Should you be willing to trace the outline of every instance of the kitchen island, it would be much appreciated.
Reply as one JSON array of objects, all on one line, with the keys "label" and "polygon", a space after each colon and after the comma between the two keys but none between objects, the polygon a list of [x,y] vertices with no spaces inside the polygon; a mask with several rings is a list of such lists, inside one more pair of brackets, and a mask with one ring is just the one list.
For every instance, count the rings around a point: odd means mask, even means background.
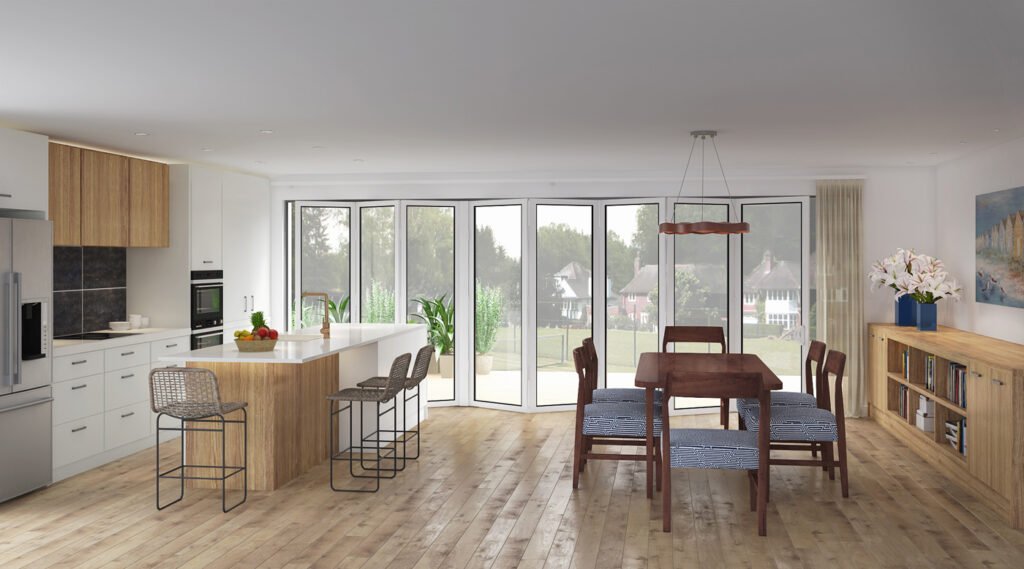
[{"label": "kitchen island", "polygon": [[[217,375],[222,402],[243,401],[248,402],[248,486],[250,490],[275,490],[329,457],[328,408],[326,396],[340,388],[356,387],[357,383],[375,375],[387,375],[394,358],[403,353],[414,353],[426,343],[426,327],[422,325],[374,324],[331,324],[331,338],[322,339],[318,331],[312,329],[293,334],[282,334],[272,352],[240,352],[233,343],[164,356],[160,360],[170,362],[185,361],[187,366],[210,369]],[[186,435],[185,450],[187,464],[218,465],[221,461],[220,435],[193,432]],[[229,424],[227,458],[229,464],[241,464],[243,444],[241,429]],[[406,414],[412,427],[416,420],[416,401],[407,402]],[[375,414],[369,411],[364,419],[364,434],[375,428]],[[426,418],[426,385],[421,383],[420,418]],[[342,445],[348,442],[348,423],[345,419],[340,433]],[[218,483],[195,480],[189,482],[194,487],[215,487]],[[229,478],[228,488],[240,488],[242,477]],[[382,429],[393,428],[393,421],[382,421]]]}]

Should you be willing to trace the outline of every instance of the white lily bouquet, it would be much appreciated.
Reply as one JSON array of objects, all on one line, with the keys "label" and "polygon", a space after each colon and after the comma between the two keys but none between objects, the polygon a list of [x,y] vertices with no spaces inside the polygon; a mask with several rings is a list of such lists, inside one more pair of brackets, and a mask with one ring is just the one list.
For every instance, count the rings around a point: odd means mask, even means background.
[{"label": "white lily bouquet", "polygon": [[942,261],[928,255],[918,254],[912,250],[898,249],[894,255],[875,262],[868,275],[875,289],[887,285],[895,290],[897,298],[908,295],[921,304],[932,304],[944,298],[959,300],[961,288],[955,279],[950,277]]}]

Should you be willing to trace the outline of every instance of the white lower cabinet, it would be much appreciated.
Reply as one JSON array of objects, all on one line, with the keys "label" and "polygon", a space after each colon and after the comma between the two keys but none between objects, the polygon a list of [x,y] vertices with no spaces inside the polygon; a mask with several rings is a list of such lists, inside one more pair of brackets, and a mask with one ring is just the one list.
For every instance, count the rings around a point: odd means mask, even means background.
[{"label": "white lower cabinet", "polygon": [[150,411],[147,403],[140,403],[105,412],[104,416],[105,434],[105,450],[110,450],[140,439],[150,437]]},{"label": "white lower cabinet", "polygon": [[[155,415],[150,408],[149,375],[152,369],[175,365],[157,361],[158,357],[189,350],[189,335],[113,348],[102,349],[103,342],[97,342],[97,350],[54,358],[53,413],[53,452],[54,480],[59,480],[123,457],[153,445],[155,441]],[[161,435],[161,440],[173,439],[177,433],[166,432]],[[162,426],[172,426],[172,419],[161,420]]]},{"label": "white lower cabinet", "polygon": [[100,453],[104,450],[104,415],[99,414],[55,426],[53,432],[54,467],[59,468],[83,460]]}]

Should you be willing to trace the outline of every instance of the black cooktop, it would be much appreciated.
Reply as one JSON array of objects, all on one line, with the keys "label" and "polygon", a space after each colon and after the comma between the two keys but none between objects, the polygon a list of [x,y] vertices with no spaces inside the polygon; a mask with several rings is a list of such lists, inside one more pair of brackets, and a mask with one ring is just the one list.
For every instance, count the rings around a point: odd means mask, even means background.
[{"label": "black cooktop", "polygon": [[103,340],[138,335],[137,333],[118,333],[96,332],[91,332],[87,333],[75,334],[57,337],[54,339],[63,340]]}]

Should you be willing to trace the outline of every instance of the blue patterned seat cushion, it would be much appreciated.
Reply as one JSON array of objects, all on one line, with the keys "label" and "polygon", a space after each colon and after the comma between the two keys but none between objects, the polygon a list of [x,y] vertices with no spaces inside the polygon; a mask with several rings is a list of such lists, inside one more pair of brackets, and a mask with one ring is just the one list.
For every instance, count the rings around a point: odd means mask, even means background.
[{"label": "blue patterned seat cushion", "polygon": [[[801,392],[783,391],[776,391],[771,393],[771,405],[774,407],[799,406],[804,407],[817,407],[817,402],[813,395]],[[759,406],[759,400],[752,398],[746,398],[742,399],[738,399],[736,403],[738,413],[742,416],[747,408],[757,409]]]},{"label": "blue patterned seat cushion", "polygon": [[672,467],[691,468],[757,470],[759,463],[759,453],[756,433],[745,431],[710,429],[671,429],[670,434],[670,463]]},{"label": "blue patterned seat cushion", "polygon": [[[645,405],[641,403],[619,402],[590,403],[584,407],[583,434],[593,436],[646,437],[646,420]],[[661,432],[662,426],[659,406],[655,407],[654,432],[656,436]]]},{"label": "blue patterned seat cushion", "polygon": [[[773,407],[771,411],[770,430],[770,436],[772,441],[808,441],[829,442],[838,440],[836,420],[834,415],[829,411],[813,407]],[[749,409],[744,415],[744,421],[747,429],[751,432],[757,433],[759,426],[759,409]]]},{"label": "blue patterned seat cushion", "polygon": [[[605,388],[601,389],[595,389],[593,393],[593,403],[610,402],[628,402],[645,403],[645,389],[641,388]],[[655,389],[654,398],[654,403],[660,403],[663,398],[663,392]]]}]

